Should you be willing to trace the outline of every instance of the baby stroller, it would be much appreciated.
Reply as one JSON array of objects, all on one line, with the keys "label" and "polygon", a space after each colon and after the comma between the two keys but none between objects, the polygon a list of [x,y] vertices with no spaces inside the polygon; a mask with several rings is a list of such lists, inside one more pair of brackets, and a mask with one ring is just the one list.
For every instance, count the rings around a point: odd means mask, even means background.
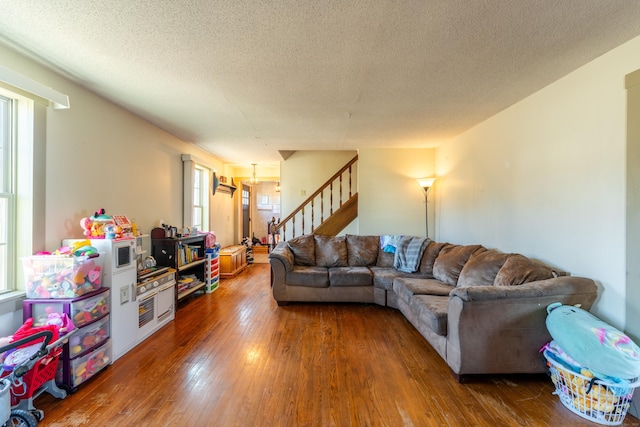
[{"label": "baby stroller", "polygon": [[65,398],[67,394],[65,390],[58,388],[55,381],[58,359],[62,351],[62,345],[75,330],[51,342],[55,334],[49,330],[44,330],[18,340],[0,348],[0,354],[8,352],[3,365],[4,370],[0,379],[0,421],[7,427],[36,427],[39,421],[44,418],[44,412],[33,407],[33,400],[45,391],[60,399]]}]

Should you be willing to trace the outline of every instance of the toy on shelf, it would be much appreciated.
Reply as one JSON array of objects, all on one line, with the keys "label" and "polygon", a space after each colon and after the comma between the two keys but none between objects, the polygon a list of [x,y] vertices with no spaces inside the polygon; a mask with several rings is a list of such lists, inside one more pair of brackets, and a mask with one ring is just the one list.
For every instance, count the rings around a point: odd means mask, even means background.
[{"label": "toy on shelf", "polygon": [[134,226],[125,215],[114,215],[113,218],[115,225],[116,223],[117,229],[118,237],[135,237],[137,234],[137,224],[134,231]]},{"label": "toy on shelf", "polygon": [[106,209],[102,208],[98,211],[94,212],[94,215],[90,217],[86,217],[81,219],[80,224],[83,230],[83,234],[87,237],[95,239],[101,239],[105,238],[105,232],[104,227],[108,224],[116,224],[111,216],[107,215],[105,210]]},{"label": "toy on shelf", "polygon": [[80,226],[82,227],[84,236],[93,239],[117,239],[125,237],[135,237],[134,228],[132,224],[125,215],[107,215],[105,209],[101,208],[91,216],[80,219]]}]

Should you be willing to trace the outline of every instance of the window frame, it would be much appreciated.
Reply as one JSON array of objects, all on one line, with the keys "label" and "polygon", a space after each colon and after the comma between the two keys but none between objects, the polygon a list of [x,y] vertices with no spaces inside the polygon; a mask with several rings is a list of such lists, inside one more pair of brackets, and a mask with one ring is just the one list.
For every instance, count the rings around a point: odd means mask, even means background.
[{"label": "window frame", "polygon": [[[4,204],[6,210],[0,206],[0,264],[1,268],[0,273],[0,295],[15,291],[16,286],[11,286],[10,283],[15,283],[16,278],[15,245],[16,199],[15,188],[15,148],[16,144],[15,137],[15,102],[14,98],[5,93],[0,92],[0,101],[5,107],[0,109],[1,134],[0,153],[0,198],[7,201]],[[4,255],[2,250],[4,246]]]},{"label": "window frame", "polygon": [[208,231],[210,224],[210,212],[209,212],[211,192],[211,179],[213,170],[206,165],[204,161],[190,154],[182,154],[183,168],[183,226],[191,228],[193,224],[195,200],[194,194],[196,173],[196,168],[202,171],[201,176],[201,181],[198,185],[201,192],[200,196],[203,208],[202,213],[203,228],[198,231]]},{"label": "window frame", "polygon": [[[211,175],[211,171],[207,168],[195,162],[194,167],[193,192],[192,215],[192,226],[196,226],[200,230],[209,230],[209,184],[209,176]],[[199,218],[200,220],[200,224],[196,224],[196,210],[200,210]]]},{"label": "window frame", "polygon": [[45,249],[46,215],[46,118],[49,102],[43,99],[7,84],[0,82],[0,95],[12,99],[12,148],[11,159],[13,171],[13,190],[14,204],[12,230],[12,240],[8,247],[8,260],[12,268],[12,277],[8,277],[8,289],[0,291],[0,315],[19,309],[16,302],[25,298],[25,283],[20,258]]}]

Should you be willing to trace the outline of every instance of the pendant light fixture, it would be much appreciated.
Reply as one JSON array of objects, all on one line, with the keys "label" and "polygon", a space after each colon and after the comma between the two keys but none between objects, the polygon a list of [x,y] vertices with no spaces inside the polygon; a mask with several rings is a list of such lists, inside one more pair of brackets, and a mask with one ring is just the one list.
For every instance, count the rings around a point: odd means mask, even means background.
[{"label": "pendant light fixture", "polygon": [[254,185],[258,184],[258,181],[256,175],[256,164],[254,163],[252,164],[253,168],[253,174],[250,180],[250,185]]}]

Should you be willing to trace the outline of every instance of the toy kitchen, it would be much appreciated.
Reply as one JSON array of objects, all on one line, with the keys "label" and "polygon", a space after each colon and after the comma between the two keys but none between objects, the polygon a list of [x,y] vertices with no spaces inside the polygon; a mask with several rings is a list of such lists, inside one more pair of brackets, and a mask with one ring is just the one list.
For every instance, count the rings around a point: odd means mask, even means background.
[{"label": "toy kitchen", "polygon": [[[153,257],[143,257],[142,240],[145,236],[138,235],[136,226],[124,215],[110,217],[102,210],[95,213],[92,217],[84,218],[81,222],[85,234],[91,245],[103,256],[102,285],[111,289],[111,334],[113,357],[114,362],[175,318],[175,293],[176,289],[175,270],[168,267],[156,267]],[[79,239],[65,239],[62,244],[66,246],[79,243]]]}]

